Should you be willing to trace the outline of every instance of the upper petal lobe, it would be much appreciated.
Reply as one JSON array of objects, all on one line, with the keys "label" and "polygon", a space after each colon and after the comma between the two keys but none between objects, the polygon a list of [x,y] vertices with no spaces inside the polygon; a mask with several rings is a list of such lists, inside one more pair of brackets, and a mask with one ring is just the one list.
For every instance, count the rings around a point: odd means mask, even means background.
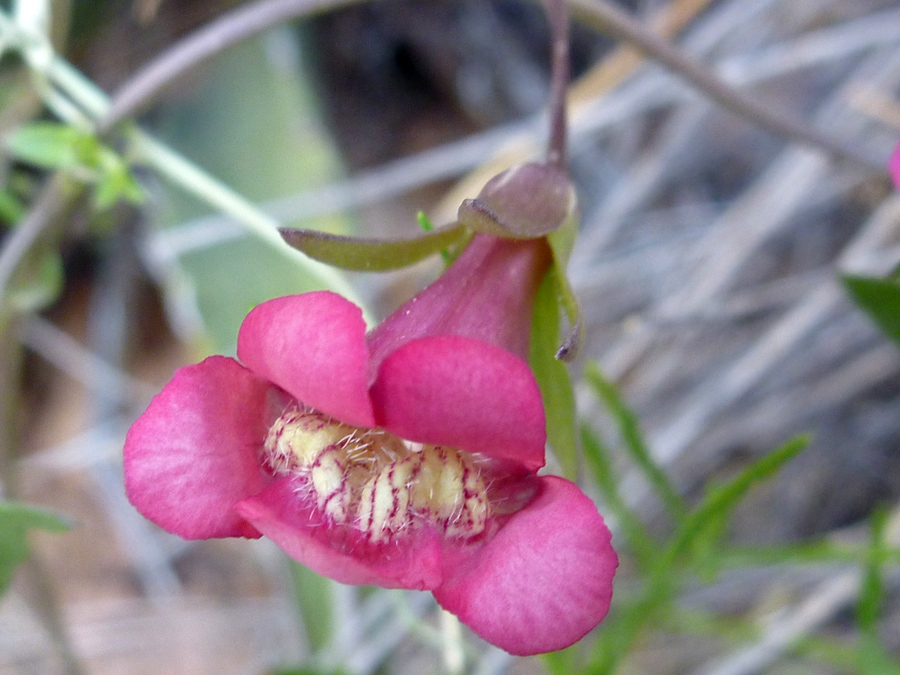
[{"label": "upper petal lobe", "polygon": [[240,360],[258,375],[274,383],[305,404],[348,424],[370,427],[375,425],[367,390],[368,350],[365,341],[365,325],[361,311],[357,306],[336,294],[323,291],[278,298],[263,303],[252,310],[245,319],[239,331],[237,352]]},{"label": "upper petal lobe", "polygon": [[546,437],[544,412],[539,388],[525,360],[487,342],[456,336],[434,336],[411,341],[391,353],[382,364],[371,392],[377,423],[400,437],[417,442],[450,446],[500,459],[514,460],[530,471],[543,466]]}]

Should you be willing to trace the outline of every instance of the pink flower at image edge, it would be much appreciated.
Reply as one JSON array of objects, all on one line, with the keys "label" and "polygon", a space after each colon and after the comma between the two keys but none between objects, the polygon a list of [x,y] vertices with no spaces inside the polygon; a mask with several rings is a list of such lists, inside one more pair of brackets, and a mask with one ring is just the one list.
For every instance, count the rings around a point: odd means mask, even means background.
[{"label": "pink flower at image edge", "polygon": [[[525,360],[485,340],[450,334],[388,340],[391,348],[373,359],[360,309],[334,293],[319,292],[274,299],[255,308],[242,323],[238,344],[239,360],[216,356],[178,371],[127,434],[124,456],[127,494],[139,511],[166,530],[188,539],[267,536],[295,559],[323,575],[344,583],[431,590],[438,602],[486,640],[514,654],[539,654],[572,645],[598,624],[608,611],[617,561],[608,532],[593,502],[572,483],[559,477],[535,475],[544,462],[545,422],[539,389]],[[271,471],[262,458],[262,447],[275,419],[293,404],[364,432],[379,429],[411,443],[428,444],[430,457],[445,456],[465,480],[473,526],[435,518],[398,520],[396,531],[366,530],[355,516],[323,517],[322,495],[343,494],[339,485],[329,493],[298,489],[297,478]],[[393,508],[414,498],[408,484],[390,484],[400,459],[370,485],[373,505],[381,494]],[[490,476],[476,486],[466,475],[470,468],[483,465]],[[351,478],[336,471],[323,477]]]},{"label": "pink flower at image edge", "polygon": [[898,144],[891,157],[888,164],[889,171],[893,179],[895,186],[900,190],[900,144]]}]

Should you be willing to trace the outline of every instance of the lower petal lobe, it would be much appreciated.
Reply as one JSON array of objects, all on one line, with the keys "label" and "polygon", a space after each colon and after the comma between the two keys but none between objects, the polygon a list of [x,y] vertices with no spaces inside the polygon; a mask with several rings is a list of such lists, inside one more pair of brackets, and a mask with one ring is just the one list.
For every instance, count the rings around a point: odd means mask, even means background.
[{"label": "lower petal lobe", "polygon": [[607,613],[612,595],[612,582],[618,561],[610,542],[611,536],[593,502],[572,483],[557,477],[548,476],[535,479],[540,486],[533,501],[515,515],[483,546],[445,555],[445,583],[433,592],[438,602],[487,641],[515,655],[528,655],[558,650],[574,644],[597,625]]},{"label": "lower petal lobe", "polygon": [[267,482],[260,470],[258,456],[266,431],[266,420],[270,385],[230,358],[213,356],[198,364],[180,369],[128,431],[124,449],[125,486],[128,498],[143,515],[164,529],[187,539],[236,536],[259,537],[259,532],[233,510],[236,502],[262,490]]}]

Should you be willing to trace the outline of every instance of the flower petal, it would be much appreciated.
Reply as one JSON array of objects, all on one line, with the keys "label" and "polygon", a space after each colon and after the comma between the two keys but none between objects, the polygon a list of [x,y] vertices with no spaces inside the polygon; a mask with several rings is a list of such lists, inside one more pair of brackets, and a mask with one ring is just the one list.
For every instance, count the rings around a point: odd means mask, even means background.
[{"label": "flower petal", "polygon": [[894,181],[895,186],[900,190],[900,146],[898,144],[890,158],[888,167]]},{"label": "flower petal", "polygon": [[497,458],[514,460],[530,471],[543,467],[546,436],[544,411],[538,386],[526,362],[513,354],[486,342],[457,336],[433,336],[410,341],[384,359],[371,392],[377,423],[400,437],[417,442],[451,446]]},{"label": "flower petal", "polygon": [[369,335],[370,367],[376,369],[389,354],[413,339],[439,335],[455,335],[486,341],[524,358],[528,358],[531,329],[531,321],[535,297],[550,264],[551,256],[549,247],[543,239],[516,241],[485,235],[476,235],[466,249],[440,277],[375,327]]},{"label": "flower petal", "polygon": [[455,556],[448,552],[445,562],[448,580],[434,592],[437,601],[487,641],[515,655],[529,655],[562,649],[578,641],[602,620],[609,608],[617,557],[610,544],[610,534],[592,501],[570,482],[557,477],[548,476],[535,479],[541,484],[537,495],[530,504],[511,518],[490,541],[472,553],[460,552]]},{"label": "flower petal", "polygon": [[166,530],[187,539],[234,536],[259,537],[259,533],[233,510],[236,502],[263,489],[266,481],[260,471],[257,454],[266,433],[266,415],[270,386],[231,358],[213,356],[198,364],[180,369],[133,425],[126,436],[124,451],[125,488],[129,499],[144,516]]},{"label": "flower petal", "polygon": [[240,360],[258,375],[274,383],[302,402],[344,422],[358,426],[374,426],[373,414],[367,391],[367,374],[368,352],[365,340],[365,325],[360,308],[335,293],[323,291],[277,298],[263,303],[252,310],[245,319],[239,332],[237,353]]},{"label": "flower petal", "polygon": [[375,545],[367,542],[363,533],[347,524],[328,524],[310,507],[289,479],[280,479],[260,494],[242,501],[237,507],[238,512],[291,557],[320,574],[342,583],[422,590],[431,590],[441,583],[441,562],[438,536],[433,530],[422,528],[406,536],[398,542]]}]

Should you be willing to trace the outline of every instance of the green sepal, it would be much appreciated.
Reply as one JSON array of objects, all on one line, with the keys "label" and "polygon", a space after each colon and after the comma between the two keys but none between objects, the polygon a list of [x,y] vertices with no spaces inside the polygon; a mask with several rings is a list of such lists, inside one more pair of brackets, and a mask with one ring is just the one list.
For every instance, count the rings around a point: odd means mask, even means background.
[{"label": "green sepal", "polygon": [[561,227],[548,235],[547,240],[553,256],[553,262],[550,273],[554,277],[559,302],[568,320],[570,328],[563,339],[555,357],[566,362],[574,360],[585,340],[586,332],[580,305],[566,273],[569,259],[577,237],[578,229],[577,209],[574,205],[568,217]]},{"label": "green sepal", "polygon": [[885,278],[867,277],[847,275],[842,277],[843,283],[856,304],[868,314],[888,338],[900,345],[900,281],[895,274]]},{"label": "green sepal", "polygon": [[545,407],[548,441],[561,466],[565,478],[575,481],[579,468],[575,398],[567,366],[555,357],[559,336],[559,312],[555,279],[548,273],[539,288],[535,302],[532,323],[529,363],[537,380]]},{"label": "green sepal", "polygon": [[413,264],[441,251],[464,246],[472,236],[471,232],[458,222],[415,237],[387,240],[378,240],[336,235],[310,230],[282,228],[280,232],[286,243],[318,261],[344,270],[379,272],[402,268]]},{"label": "green sepal", "polygon": [[61,517],[48,511],[16,502],[0,501],[0,596],[5,591],[12,579],[15,570],[29,555],[27,536],[29,529],[40,529],[55,532],[68,530],[68,524]]}]

